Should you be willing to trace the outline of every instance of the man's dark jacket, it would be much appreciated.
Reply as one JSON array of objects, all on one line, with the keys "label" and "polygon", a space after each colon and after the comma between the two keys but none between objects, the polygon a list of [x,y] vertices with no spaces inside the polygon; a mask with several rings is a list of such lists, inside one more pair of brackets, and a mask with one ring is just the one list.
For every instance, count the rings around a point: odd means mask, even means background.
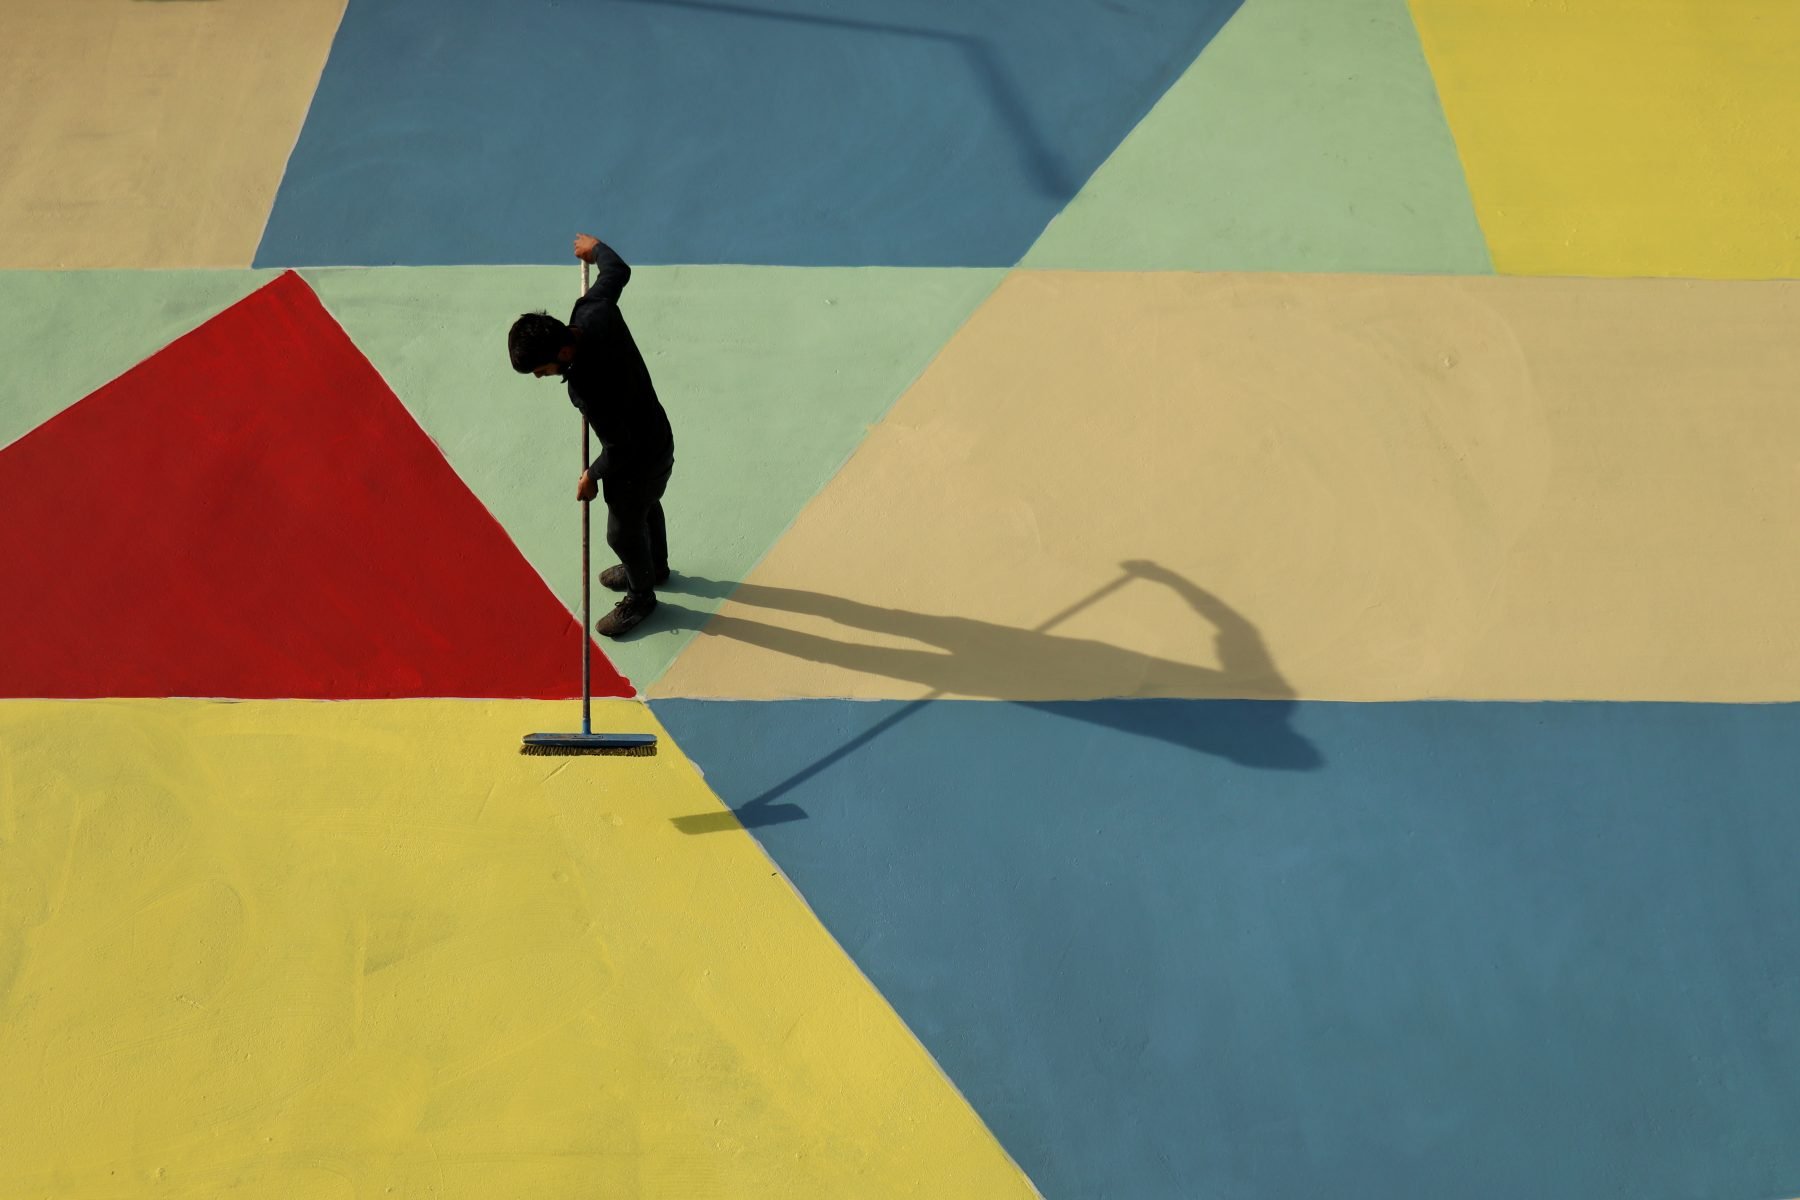
[{"label": "man's dark jacket", "polygon": [[568,322],[575,333],[576,354],[565,375],[571,403],[584,413],[602,448],[589,469],[590,476],[597,481],[611,476],[621,478],[659,475],[673,463],[672,427],[653,387],[648,369],[616,303],[630,276],[630,267],[604,242],[594,251],[597,273],[586,295],[576,302]]}]

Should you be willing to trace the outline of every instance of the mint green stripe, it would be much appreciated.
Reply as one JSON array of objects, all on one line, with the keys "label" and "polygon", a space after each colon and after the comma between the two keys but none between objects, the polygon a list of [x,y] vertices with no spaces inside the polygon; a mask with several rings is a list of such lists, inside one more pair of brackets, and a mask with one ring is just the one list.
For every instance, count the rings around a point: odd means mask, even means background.
[{"label": "mint green stripe", "polygon": [[0,415],[0,447],[9,444],[272,279],[278,272],[267,270],[223,269],[219,270],[152,270],[0,271]]},{"label": "mint green stripe", "polygon": [[1492,266],[1434,83],[1404,0],[1246,0],[1241,9],[1046,231],[1022,262],[1026,267],[1127,270],[1237,270],[1317,272],[1492,273]]}]

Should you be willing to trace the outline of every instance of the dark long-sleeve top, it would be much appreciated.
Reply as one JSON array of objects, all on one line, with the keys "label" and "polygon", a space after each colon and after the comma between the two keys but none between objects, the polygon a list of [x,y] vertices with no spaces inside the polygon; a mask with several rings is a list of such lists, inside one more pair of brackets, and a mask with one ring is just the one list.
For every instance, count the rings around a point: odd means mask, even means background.
[{"label": "dark long-sleeve top", "polygon": [[673,462],[673,430],[655,391],[648,369],[618,307],[618,300],[630,277],[630,267],[604,242],[594,251],[597,273],[587,293],[576,303],[568,322],[574,331],[576,352],[565,376],[571,403],[583,413],[601,444],[601,452],[588,469],[592,478],[653,473]]}]

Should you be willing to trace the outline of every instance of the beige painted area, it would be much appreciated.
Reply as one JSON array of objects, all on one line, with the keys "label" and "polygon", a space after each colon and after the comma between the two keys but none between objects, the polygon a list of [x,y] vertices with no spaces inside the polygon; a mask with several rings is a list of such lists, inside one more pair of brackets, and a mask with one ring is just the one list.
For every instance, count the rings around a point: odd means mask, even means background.
[{"label": "beige painted area", "polygon": [[1800,403],[1800,283],[1022,272],[1008,278],[660,682],[661,696],[1071,699],[1111,696],[1759,700],[1800,699]]},{"label": "beige painted area", "polygon": [[250,264],[345,6],[340,0],[7,0],[0,27],[0,268],[175,267],[242,267]]}]

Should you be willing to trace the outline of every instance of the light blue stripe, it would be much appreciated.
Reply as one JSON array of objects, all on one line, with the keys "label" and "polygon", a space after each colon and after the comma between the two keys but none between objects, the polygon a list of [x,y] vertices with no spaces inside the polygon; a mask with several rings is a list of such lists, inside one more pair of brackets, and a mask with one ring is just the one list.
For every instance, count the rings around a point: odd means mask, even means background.
[{"label": "light blue stripe", "polygon": [[768,5],[752,0],[615,0],[599,3],[496,3],[492,0],[350,0],[255,258],[263,266],[564,263],[575,231],[597,232],[635,265],[672,263],[1011,267],[1235,10],[1238,0],[1036,0],[1029,4],[864,0]]},{"label": "light blue stripe", "polygon": [[[1506,1200],[1783,1196],[1800,1190],[1800,706],[1431,703],[1378,704],[1134,701],[1053,704],[662,701],[654,709],[717,791],[745,814],[782,868],[1048,1197],[1449,1196]],[[807,769],[861,737],[854,749],[808,776]]]}]

